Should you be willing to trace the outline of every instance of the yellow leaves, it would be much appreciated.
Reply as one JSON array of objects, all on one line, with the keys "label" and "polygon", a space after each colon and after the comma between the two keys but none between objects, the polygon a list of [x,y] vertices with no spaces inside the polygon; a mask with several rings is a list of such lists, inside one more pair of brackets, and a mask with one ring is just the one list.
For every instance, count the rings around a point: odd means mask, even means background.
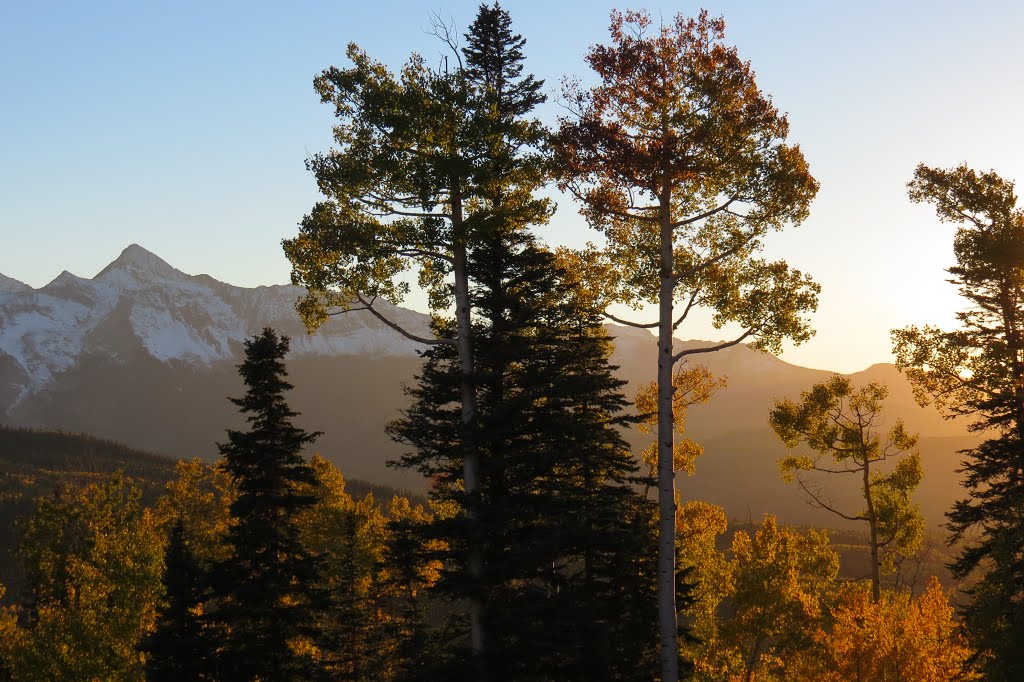
[{"label": "yellow leaves", "polygon": [[601,254],[593,244],[588,243],[585,249],[577,250],[560,247],[554,251],[555,265],[564,272],[563,279],[566,291],[571,292],[576,298],[581,307],[588,310],[601,310],[619,299],[616,293],[620,278],[619,269]]},{"label": "yellow leaves", "polygon": [[78,490],[64,489],[52,497],[41,500],[26,526],[22,547],[27,566],[35,578],[36,608],[30,625],[20,628],[11,618],[11,610],[0,616],[0,630],[4,630],[3,654],[15,680],[92,679],[142,680],[142,658],[136,649],[143,636],[153,629],[157,600],[162,596],[163,543],[154,517],[140,511],[138,491],[128,486],[118,474],[110,480]]},{"label": "yellow leaves", "polygon": [[786,482],[794,482],[796,471],[809,471],[813,470],[816,460],[807,456],[803,456],[789,455],[778,460],[778,465],[782,479]]},{"label": "yellow leaves", "polygon": [[152,513],[156,523],[166,536],[179,518],[183,525],[186,543],[199,561],[224,560],[228,551],[223,541],[233,521],[229,509],[237,494],[227,472],[219,467],[196,458],[191,460],[180,460],[176,465],[177,477],[167,483],[164,494],[157,502]]},{"label": "yellow leaves", "polygon": [[[674,441],[673,452],[673,470],[678,471],[685,471],[690,475],[694,475],[696,461],[703,453],[703,447],[693,440],[682,438],[685,428],[687,411],[690,406],[706,403],[716,392],[726,386],[726,378],[715,378],[704,365],[682,365],[673,377],[673,406],[674,424],[679,435]],[[657,385],[655,381],[640,388],[634,400],[637,410],[642,416],[642,420],[637,427],[641,434],[651,434],[656,430],[657,418]],[[657,443],[653,442],[641,451],[641,459],[653,471],[657,465]]]}]

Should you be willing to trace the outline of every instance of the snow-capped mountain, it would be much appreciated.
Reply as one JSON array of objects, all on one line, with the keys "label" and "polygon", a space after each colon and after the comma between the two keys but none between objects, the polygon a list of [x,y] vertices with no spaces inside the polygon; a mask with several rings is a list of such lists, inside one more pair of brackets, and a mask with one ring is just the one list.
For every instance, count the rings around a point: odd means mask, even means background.
[{"label": "snow-capped mountain", "polygon": [[[88,433],[179,458],[215,458],[226,431],[244,425],[236,407],[227,398],[245,391],[235,366],[242,358],[242,341],[267,325],[293,338],[287,366],[294,388],[288,398],[302,428],[325,432],[314,447],[339,465],[348,476],[417,490],[424,485],[419,475],[386,466],[407,448],[389,439],[386,428],[409,403],[403,387],[413,385],[421,364],[416,345],[363,312],[353,312],[330,319],[314,336],[307,335],[293,307],[305,291],[295,286],[236,287],[203,275],[188,275],[134,244],[96,276],[88,280],[65,272],[38,290],[0,274],[0,424]],[[747,517],[769,510],[793,522],[814,523],[800,497],[778,478],[775,462],[786,450],[767,425],[767,416],[776,398],[794,397],[832,373],[798,366],[740,345],[698,358],[715,376],[727,376],[729,385],[707,404],[690,408],[685,434],[706,446],[696,479],[679,481],[683,494],[725,505],[731,514]],[[937,411],[916,406],[910,386],[891,364],[880,364],[850,376],[859,385],[875,380],[890,387],[887,414],[904,419],[909,430],[921,434],[928,485],[922,504],[929,518],[938,519],[958,493],[955,450],[966,446],[962,424],[945,421]],[[613,326],[608,329],[616,339],[613,360],[631,398],[639,386],[655,379],[655,338],[646,331]],[[412,332],[427,334],[428,317],[419,313],[389,306],[386,313]],[[627,434],[638,450],[650,436]],[[714,342],[678,341],[681,347]]]},{"label": "snow-capped mountain", "polygon": [[[159,361],[208,366],[224,361],[237,362],[243,340],[268,325],[292,337],[292,356],[340,356],[345,355],[414,356],[417,345],[385,326],[366,311],[354,311],[332,318],[314,335],[307,335],[293,307],[305,290],[289,285],[243,288],[220,282],[206,275],[189,276],[135,243],[92,279],[84,279],[66,271],[39,290],[0,274],[0,380],[6,379],[7,386],[0,396],[0,413],[7,412],[28,396],[51,387],[58,377],[85,357],[104,358],[115,363],[141,352]],[[383,304],[386,313],[408,329],[425,334],[430,320],[423,314]]]}]

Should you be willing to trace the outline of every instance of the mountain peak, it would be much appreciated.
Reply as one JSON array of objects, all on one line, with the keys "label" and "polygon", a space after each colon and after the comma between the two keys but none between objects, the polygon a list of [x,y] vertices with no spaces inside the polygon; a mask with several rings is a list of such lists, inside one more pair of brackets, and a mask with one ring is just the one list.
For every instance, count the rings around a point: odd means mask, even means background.
[{"label": "mountain peak", "polygon": [[18,280],[6,276],[0,273],[0,293],[17,293],[26,291],[30,291],[32,287]]},{"label": "mountain peak", "polygon": [[118,271],[127,271],[137,275],[152,277],[165,277],[177,275],[178,271],[158,256],[139,245],[133,243],[126,247],[119,256],[98,274],[97,278]]}]

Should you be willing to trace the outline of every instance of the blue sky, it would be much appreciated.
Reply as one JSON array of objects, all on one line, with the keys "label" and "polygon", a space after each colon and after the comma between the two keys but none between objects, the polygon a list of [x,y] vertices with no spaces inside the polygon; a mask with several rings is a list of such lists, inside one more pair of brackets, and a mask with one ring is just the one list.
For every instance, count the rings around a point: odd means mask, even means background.
[{"label": "blue sky", "polygon": [[[464,30],[475,14],[476,2],[124,2],[7,2],[0,10],[0,273],[40,287],[65,269],[90,278],[130,243],[138,242],[182,270],[248,286],[287,282],[289,267],[278,246],[316,199],[315,184],[304,168],[305,157],[330,145],[331,112],[312,92],[312,77],[329,65],[344,65],[344,46],[352,40],[390,66],[399,66],[413,50],[435,58],[440,46],[424,31],[432,9]],[[753,65],[761,86],[790,117],[793,140],[800,143],[822,188],[808,222],[769,241],[769,253],[813,274],[824,287],[813,341],[782,356],[790,362],[850,372],[890,358],[888,329],[914,322],[949,324],[958,301],[943,276],[952,259],[952,226],[938,224],[929,208],[907,202],[904,188],[918,162],[946,166],[962,162],[1024,180],[1021,78],[1024,68],[1024,44],[1019,38],[1024,6],[1007,2],[723,2],[705,5],[727,21],[727,37]],[[607,40],[608,12],[617,2],[530,2],[510,0],[504,3],[527,42],[528,68],[546,80],[552,95],[563,75],[587,76],[583,55],[589,45]],[[579,244],[593,237],[567,198],[543,236],[551,244]],[[646,4],[665,16],[698,11],[700,4]],[[717,339],[722,333],[699,325],[683,335]],[[552,121],[559,111],[551,103],[541,114]]]}]

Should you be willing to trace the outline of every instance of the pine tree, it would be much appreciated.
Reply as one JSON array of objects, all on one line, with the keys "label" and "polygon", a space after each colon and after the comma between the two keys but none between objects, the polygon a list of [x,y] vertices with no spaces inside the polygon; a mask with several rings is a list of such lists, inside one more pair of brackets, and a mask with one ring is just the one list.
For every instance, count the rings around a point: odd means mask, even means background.
[{"label": "pine tree", "polygon": [[963,549],[952,567],[958,576],[980,573],[964,613],[987,680],[1024,680],[1024,534],[1024,209],[1019,207],[1013,183],[992,172],[977,172],[964,165],[949,169],[931,168],[921,164],[908,186],[911,201],[932,203],[940,220],[958,225],[953,248],[958,263],[947,270],[967,304],[956,315],[960,328],[948,331],[928,326],[893,331],[897,366],[908,375],[919,401],[933,400],[950,414],[971,417],[970,429],[988,437],[978,447],[963,451],[964,484],[971,496],[956,503],[949,516],[953,542],[963,541]]},{"label": "pine tree", "polygon": [[204,598],[203,580],[205,576],[186,540],[184,523],[180,518],[172,528],[165,554],[164,584],[166,591],[165,603],[158,614],[156,627],[143,645],[146,656],[146,678],[154,682],[210,679],[211,665],[211,653],[203,637],[201,609]]},{"label": "pine tree", "polygon": [[[446,541],[445,568],[437,589],[451,600],[460,600],[476,590],[483,596],[487,648],[485,672],[489,680],[651,679],[656,636],[653,508],[637,491],[638,469],[618,429],[631,420],[622,414],[627,402],[608,362],[609,343],[595,310],[586,308],[555,266],[553,256],[536,246],[529,234],[517,231],[503,236],[474,254],[474,304],[481,313],[475,359],[480,411],[475,447],[481,453],[482,539],[485,561],[482,583],[467,579],[465,550],[473,530],[458,512],[436,518],[422,529],[425,539]],[[439,348],[430,351],[418,386],[411,391],[415,401],[404,419],[392,426],[392,434],[417,448],[397,465],[417,469],[433,480],[432,496],[439,508],[458,508],[463,499],[458,483],[460,447],[453,396],[458,378],[453,356]],[[433,670],[426,675],[454,680],[460,666]],[[451,661],[458,662],[458,652],[450,649]]]},{"label": "pine tree", "polygon": [[[443,68],[432,69],[415,54],[396,77],[354,45],[349,46],[350,69],[328,68],[314,83],[323,101],[334,105],[339,122],[335,128],[336,150],[314,156],[308,164],[328,200],[318,203],[302,221],[299,236],[283,243],[293,267],[292,282],[308,287],[310,294],[298,307],[311,330],[339,310],[364,309],[404,335],[426,345],[448,345],[457,349],[461,362],[461,432],[477,430],[469,266],[473,249],[513,216],[522,225],[547,217],[549,201],[531,196],[543,182],[543,165],[536,150],[546,137],[544,126],[525,117],[542,98],[539,81],[522,76],[522,37],[511,33],[509,15],[497,5],[482,6],[468,38],[465,67],[451,26],[435,23],[434,32],[452,51]],[[375,306],[378,297],[398,304],[408,289],[397,273],[416,269],[433,310],[453,314],[455,323],[442,329],[445,335],[426,338],[411,334]],[[473,523],[479,517],[478,454],[468,448],[461,458],[466,520]],[[474,652],[486,648],[479,622],[483,604],[472,603]],[[471,546],[471,570],[479,581],[482,560],[479,547]],[[470,449],[474,439],[466,436],[461,442]]]},{"label": "pine tree", "polygon": [[302,492],[301,487],[316,485],[315,475],[302,456],[302,449],[320,434],[308,433],[291,423],[297,413],[290,409],[283,394],[292,387],[284,378],[287,374],[283,360],[290,342],[269,328],[245,343],[246,360],[238,367],[247,389],[244,397],[232,400],[246,416],[250,431],[228,431],[228,442],[220,445],[224,468],[231,476],[238,493],[230,508],[234,522],[226,537],[231,556],[212,567],[213,609],[209,620],[217,632],[219,678],[233,680],[306,680],[316,673],[308,648],[315,634],[318,606],[324,602],[317,586],[318,560],[303,547],[295,517],[315,503],[317,496]]}]

